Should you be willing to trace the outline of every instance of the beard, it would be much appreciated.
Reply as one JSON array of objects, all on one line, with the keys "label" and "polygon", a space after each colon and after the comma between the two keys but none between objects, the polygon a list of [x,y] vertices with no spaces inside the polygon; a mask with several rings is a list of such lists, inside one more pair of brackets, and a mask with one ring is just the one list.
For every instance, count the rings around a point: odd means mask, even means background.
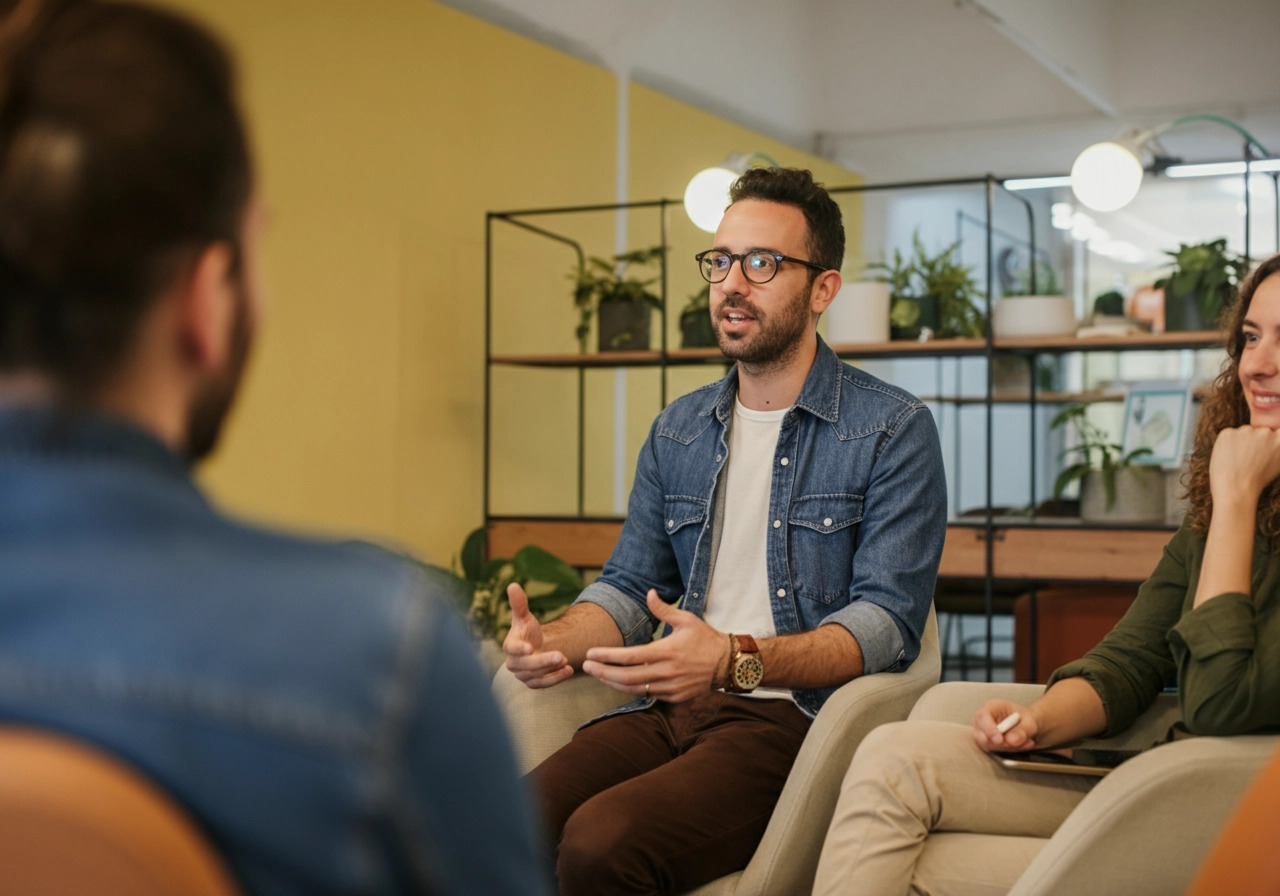
[{"label": "beard", "polygon": [[[720,349],[726,357],[738,362],[748,369],[759,370],[782,366],[798,353],[810,323],[809,301],[812,283],[808,283],[777,310],[767,315],[756,306],[735,295],[727,296],[712,316],[713,329]],[[757,322],[757,332],[748,336],[726,334],[721,327],[722,316],[733,308],[750,314]]]},{"label": "beard", "polygon": [[188,411],[186,455],[193,463],[207,458],[216,447],[227,415],[234,401],[249,355],[252,338],[247,290],[242,274],[238,274],[235,289],[236,305],[228,339],[227,359],[221,369],[212,373],[195,397]]}]

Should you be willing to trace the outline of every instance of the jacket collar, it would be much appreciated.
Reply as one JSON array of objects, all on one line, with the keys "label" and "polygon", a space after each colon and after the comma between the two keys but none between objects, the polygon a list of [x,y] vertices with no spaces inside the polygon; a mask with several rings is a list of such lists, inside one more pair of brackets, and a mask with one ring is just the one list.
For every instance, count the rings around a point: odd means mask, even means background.
[{"label": "jacket collar", "polygon": [[[816,354],[801,391],[792,407],[808,411],[826,422],[838,423],[843,363],[818,334]],[[738,366],[735,362],[723,382],[723,386],[716,396],[715,404],[705,412],[714,413],[721,423],[727,425],[732,416],[733,406],[738,384]]]},{"label": "jacket collar", "polygon": [[0,459],[18,457],[121,461],[145,467],[171,478],[191,481],[190,463],[172,451],[153,435],[122,419],[87,410],[74,410],[46,404],[0,404]]}]

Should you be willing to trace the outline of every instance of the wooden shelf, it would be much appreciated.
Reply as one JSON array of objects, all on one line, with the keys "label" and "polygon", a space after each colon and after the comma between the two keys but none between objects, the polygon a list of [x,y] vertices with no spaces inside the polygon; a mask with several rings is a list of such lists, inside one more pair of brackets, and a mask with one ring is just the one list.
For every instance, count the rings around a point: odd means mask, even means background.
[{"label": "wooden shelf", "polygon": [[[1036,401],[1041,404],[1067,404],[1105,402],[1122,402],[1125,397],[1123,393],[1099,392],[1071,392],[1039,391],[1036,395]],[[935,395],[918,397],[925,402],[958,405],[985,405],[987,401],[986,396],[978,395],[944,396]],[[1029,392],[995,392],[991,400],[993,404],[1029,404],[1031,396]]]},{"label": "wooden shelf", "polygon": [[[1118,337],[1074,337],[998,339],[993,342],[993,350],[1000,352],[1025,353],[1056,353],[1214,348],[1224,345],[1224,335],[1218,331],[1193,331]],[[674,366],[729,362],[717,348],[680,349],[583,353],[559,354],[504,354],[491,356],[491,362],[502,365],[564,368],[589,367]],[[986,354],[986,341],[978,338],[931,339],[923,342],[905,340],[880,343],[833,343],[829,346],[842,358],[866,359],[877,358],[974,357]]]},{"label": "wooden shelf", "polygon": [[[1001,579],[1022,579],[1039,581],[1142,582],[1151,574],[1174,530],[1169,527],[1098,527],[1060,518],[1036,520],[998,521],[993,531],[993,577]],[[489,556],[509,557],[526,544],[536,544],[579,568],[602,568],[621,532],[623,520],[615,518],[580,519],[576,518],[496,517],[490,520],[488,536]],[[947,577],[983,578],[986,574],[986,530],[983,522],[952,523],[948,525],[939,576]]]},{"label": "wooden shelf", "polygon": [[996,351],[1025,352],[1054,352],[1059,353],[1078,352],[1195,349],[1219,347],[1225,345],[1225,333],[1215,330],[1199,331],[1172,332],[1126,336],[1063,337],[1001,338],[995,339],[993,344]]},{"label": "wooden shelf", "polygon": [[[1060,521],[998,527],[993,530],[992,575],[998,579],[1024,579],[1044,581],[1141,582],[1150,576],[1175,530],[1167,527],[1138,528],[1132,527],[1099,528]],[[939,576],[983,578],[986,574],[986,531],[984,526],[950,524],[948,529]]]}]

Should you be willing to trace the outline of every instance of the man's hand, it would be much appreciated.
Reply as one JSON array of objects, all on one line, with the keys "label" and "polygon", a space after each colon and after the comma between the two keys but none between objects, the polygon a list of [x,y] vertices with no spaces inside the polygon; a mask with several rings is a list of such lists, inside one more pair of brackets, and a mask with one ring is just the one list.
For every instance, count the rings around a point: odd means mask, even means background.
[{"label": "man's hand", "polygon": [[587,652],[582,669],[603,683],[620,691],[638,696],[651,696],[670,702],[681,702],[709,692],[728,667],[729,640],[727,634],[716,631],[695,614],[675,608],[662,600],[653,588],[647,593],[647,607],[658,620],[672,627],[672,634],[651,643],[632,647],[593,648]]},{"label": "man's hand", "polygon": [[507,655],[506,666],[518,679],[532,688],[545,688],[558,684],[574,674],[565,656],[557,651],[543,651],[543,632],[538,621],[529,610],[527,595],[519,584],[513,583],[506,589],[512,609],[512,625],[502,647]]}]

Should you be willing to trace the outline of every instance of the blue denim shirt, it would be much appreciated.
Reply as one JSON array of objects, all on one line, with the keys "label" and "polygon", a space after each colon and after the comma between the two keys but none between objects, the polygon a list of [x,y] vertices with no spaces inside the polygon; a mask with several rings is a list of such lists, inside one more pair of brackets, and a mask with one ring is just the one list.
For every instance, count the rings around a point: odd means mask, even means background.
[{"label": "blue denim shirt", "polygon": [[[917,398],[841,361],[819,337],[817,355],[796,402],[783,420],[775,453],[766,558],[773,618],[778,635],[805,632],[824,624],[842,624],[856,639],[863,653],[865,673],[904,670],[916,658],[931,602],[946,529],[946,485],[938,434],[930,412]],[[737,388],[737,366],[722,380],[679,398],[657,416],[639,456],[623,532],[601,576],[579,596],[609,611],[630,647],[651,640],[658,624],[644,604],[650,586],[668,603],[683,598],[682,608],[701,615],[713,569],[717,528],[717,488],[728,460],[729,431]],[[796,691],[796,704],[812,717],[835,688]],[[624,709],[647,705],[640,700]]]},{"label": "blue denim shirt", "polygon": [[185,463],[148,435],[116,420],[76,418],[62,423],[47,411],[0,407],[0,719],[73,734],[120,756],[159,783],[194,815],[250,894],[546,894],[549,882],[506,732],[464,629],[434,593],[436,585],[411,563],[373,546],[297,538],[240,524],[214,511],[193,483]]}]

